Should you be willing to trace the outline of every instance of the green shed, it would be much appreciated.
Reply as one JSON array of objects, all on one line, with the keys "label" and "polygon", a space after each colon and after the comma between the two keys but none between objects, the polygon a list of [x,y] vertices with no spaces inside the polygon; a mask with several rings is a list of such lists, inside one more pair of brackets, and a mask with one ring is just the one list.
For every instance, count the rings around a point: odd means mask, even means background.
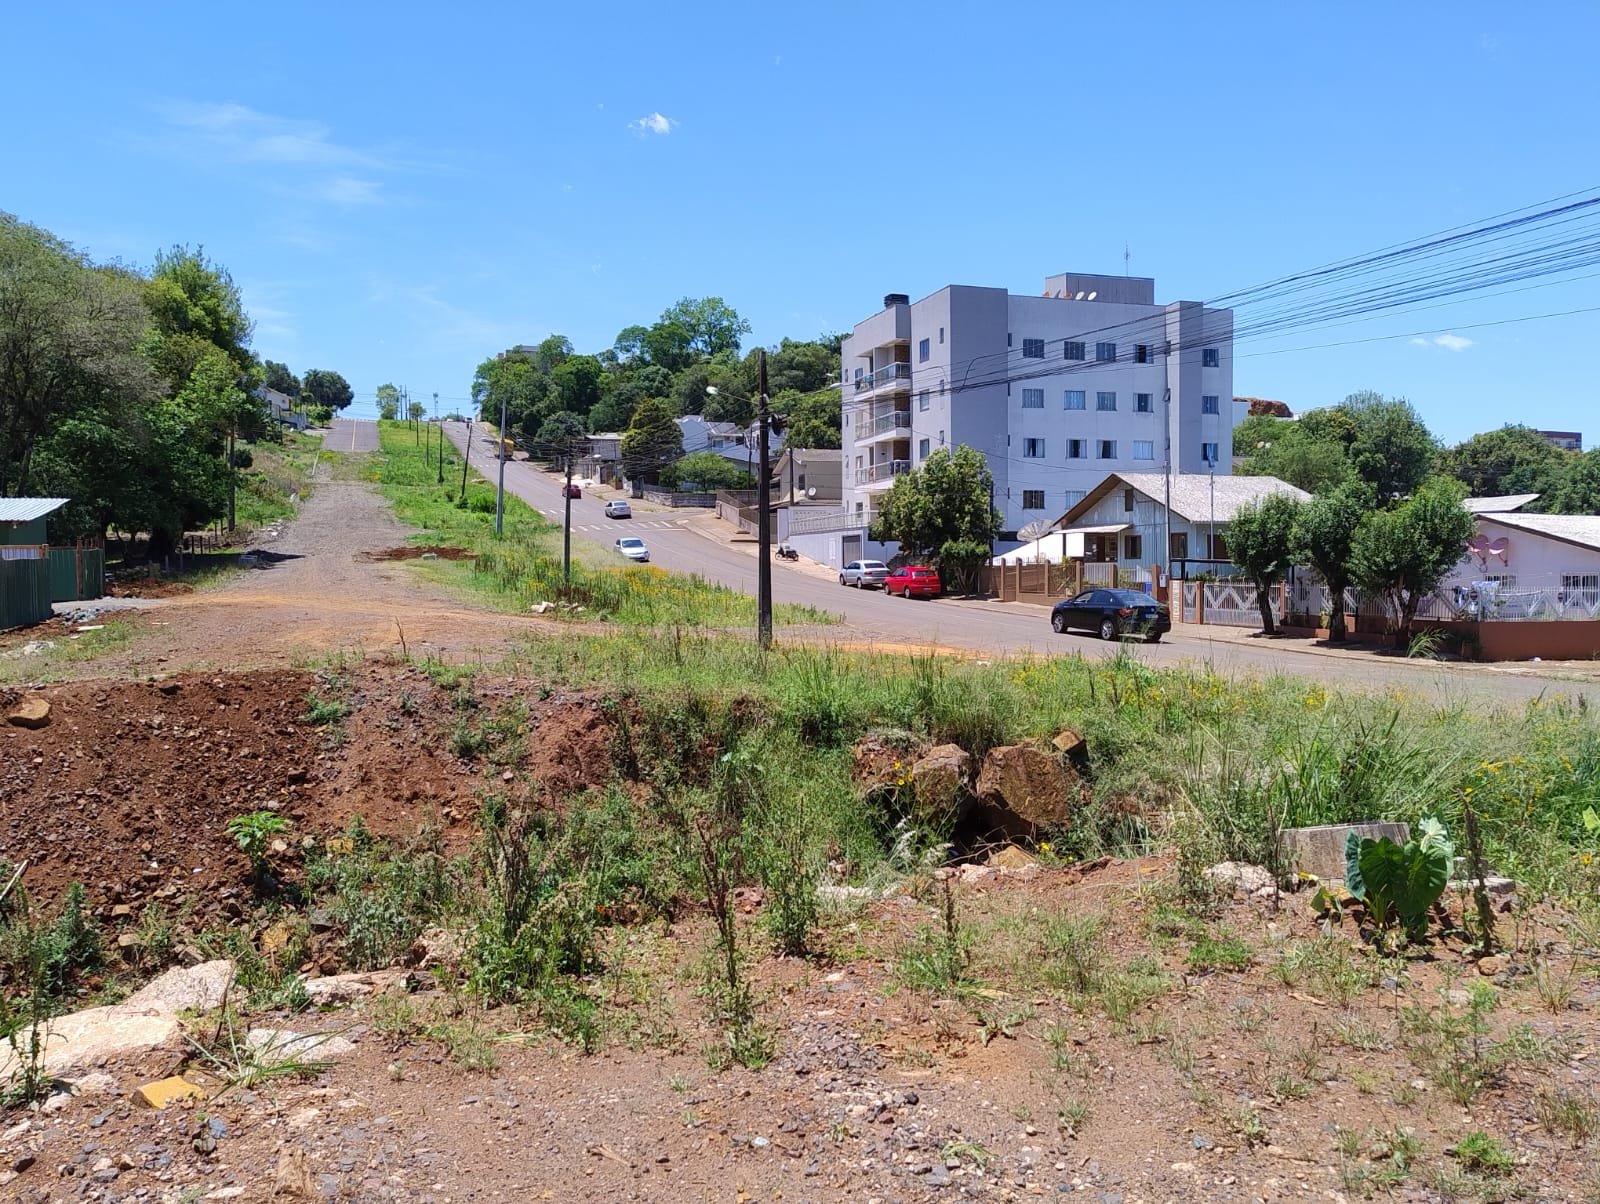
[{"label": "green shed", "polygon": [[66,504],[67,499],[0,498],[0,630],[39,623],[51,616],[52,587],[51,558],[45,521],[48,515]]}]

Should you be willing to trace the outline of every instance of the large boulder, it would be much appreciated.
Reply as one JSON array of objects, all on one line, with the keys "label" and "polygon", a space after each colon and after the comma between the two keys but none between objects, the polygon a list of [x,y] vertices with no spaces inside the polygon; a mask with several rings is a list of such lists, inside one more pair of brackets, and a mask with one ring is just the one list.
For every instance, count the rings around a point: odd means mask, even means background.
[{"label": "large boulder", "polygon": [[996,747],[985,756],[977,781],[978,808],[973,818],[985,837],[1034,838],[1042,828],[1070,826],[1083,794],[1078,776],[1057,753],[1026,744]]},{"label": "large boulder", "polygon": [[910,768],[926,749],[926,742],[908,733],[883,731],[869,733],[857,741],[852,751],[852,779],[857,789],[864,795],[899,789],[907,783]]},{"label": "large boulder", "polygon": [[940,826],[962,820],[970,809],[973,799],[970,787],[972,772],[972,758],[968,752],[956,744],[942,744],[931,749],[910,766],[909,777],[918,815],[923,821]]},{"label": "large boulder", "polygon": [[49,725],[52,705],[40,696],[28,696],[15,705],[6,716],[6,722],[14,726],[30,729],[39,729]]}]

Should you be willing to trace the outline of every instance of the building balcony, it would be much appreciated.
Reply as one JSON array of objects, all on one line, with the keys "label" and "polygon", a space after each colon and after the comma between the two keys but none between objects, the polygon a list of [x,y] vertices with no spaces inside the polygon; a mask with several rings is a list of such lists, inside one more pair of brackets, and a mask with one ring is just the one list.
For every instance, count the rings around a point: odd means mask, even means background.
[{"label": "building balcony", "polygon": [[856,393],[873,392],[878,390],[898,387],[909,390],[912,368],[909,362],[894,362],[856,379],[854,383]]},{"label": "building balcony", "polygon": [[868,467],[856,471],[856,486],[863,487],[885,486],[891,483],[894,477],[909,472],[911,468],[910,459],[895,459],[880,461]]},{"label": "building balcony", "polygon": [[855,433],[855,441],[858,445],[896,439],[905,440],[911,427],[911,414],[909,410],[897,410],[874,417],[866,414],[851,427]]}]

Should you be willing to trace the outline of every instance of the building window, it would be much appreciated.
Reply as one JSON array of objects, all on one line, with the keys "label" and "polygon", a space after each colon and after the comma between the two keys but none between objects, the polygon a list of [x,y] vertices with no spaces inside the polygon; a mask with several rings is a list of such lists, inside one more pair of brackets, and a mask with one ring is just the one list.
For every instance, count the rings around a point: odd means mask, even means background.
[{"label": "building window", "polygon": [[918,399],[918,407],[920,412],[926,412],[929,408],[929,395],[928,391],[924,390],[919,392]]},{"label": "building window", "polygon": [[1007,344],[1008,348],[1013,346],[1013,333],[1008,331],[1007,340]]},{"label": "building window", "polygon": [[1116,459],[1117,455],[1117,444],[1115,440],[1107,440],[1103,439],[1098,441],[1098,451],[1097,458],[1104,460]]},{"label": "building window", "polygon": [[1028,388],[1024,387],[1022,391],[1022,398],[1021,407],[1027,409],[1044,409],[1044,388]]},{"label": "building window", "polygon": [[1600,574],[1563,574],[1561,578],[1561,595],[1559,600],[1562,604],[1577,603],[1591,609],[1600,603]]},{"label": "building window", "polygon": [[1135,413],[1149,413],[1153,412],[1152,394],[1148,393],[1136,393],[1135,398]]},{"label": "building window", "polygon": [[1024,438],[1023,454],[1024,458],[1045,458],[1045,440],[1041,438],[1030,438]]},{"label": "building window", "polygon": [[1044,496],[1045,491],[1041,489],[1024,489],[1022,493],[1022,509],[1027,510],[1043,510],[1045,505]]},{"label": "building window", "polygon": [[1218,415],[1220,411],[1219,395],[1202,395],[1202,414],[1207,415]]},{"label": "building window", "polygon": [[1209,465],[1214,466],[1218,463],[1218,453],[1219,445],[1215,442],[1202,442],[1201,447],[1202,457],[1203,461]]},{"label": "building window", "polygon": [[1023,338],[1022,358],[1029,358],[1040,359],[1044,358],[1044,340],[1037,338]]},{"label": "building window", "polygon": [[1096,362],[1115,362],[1117,357],[1117,346],[1115,342],[1096,342]]},{"label": "building window", "polygon": [[1087,458],[1086,445],[1087,441],[1083,439],[1068,439],[1067,444],[1067,459],[1074,459]]},{"label": "building window", "polygon": [[1225,533],[1217,532],[1211,536],[1210,543],[1211,558],[1220,561],[1225,561],[1230,559]]},{"label": "building window", "polygon": [[1065,504],[1069,509],[1082,501],[1087,494],[1086,490],[1066,490],[1064,497]]},{"label": "building window", "polygon": [[1123,540],[1123,558],[1128,561],[1137,562],[1142,558],[1142,536],[1136,535],[1124,535]]},{"label": "building window", "polygon": [[1204,348],[1202,351],[1202,367],[1220,367],[1220,352],[1218,348]]},{"label": "building window", "polygon": [[865,371],[863,367],[857,367],[855,370],[855,380],[859,381],[863,378]]},{"label": "building window", "polygon": [[1086,395],[1084,390],[1066,390],[1064,394],[1064,410],[1086,410]]},{"label": "building window", "polygon": [[1137,460],[1153,461],[1153,441],[1145,440],[1133,440],[1132,445],[1132,459]]},{"label": "building window", "polygon": [[1131,512],[1135,509],[1136,499],[1136,494],[1134,489],[1130,488],[1125,488],[1123,496],[1123,506],[1124,512]]},{"label": "building window", "polygon": [[918,450],[918,454],[919,460],[924,460],[930,455],[930,440],[927,438],[923,438],[919,441]]},{"label": "building window", "polygon": [[1184,532],[1173,532],[1169,538],[1169,558],[1176,560],[1186,559],[1189,555],[1188,548],[1188,535]]},{"label": "building window", "polygon": [[918,351],[919,362],[926,362],[930,357],[930,341],[926,338],[919,340]]},{"label": "building window", "polygon": [[1078,341],[1065,341],[1064,346],[1064,359],[1071,361],[1084,361],[1086,357],[1086,347],[1084,342]]},{"label": "building window", "polygon": [[941,429],[938,433],[938,441],[940,446],[942,447],[946,444],[945,431]]},{"label": "building window", "polygon": [[945,341],[945,327],[938,327],[938,341],[940,345],[943,345]]},{"label": "building window", "polygon": [[1134,347],[1134,362],[1137,364],[1146,364],[1150,362],[1150,350],[1148,345],[1142,344],[1136,344]]},{"label": "building window", "polygon": [[1101,391],[1097,393],[1097,411],[1115,411],[1117,407],[1116,402],[1116,392],[1111,392]]}]

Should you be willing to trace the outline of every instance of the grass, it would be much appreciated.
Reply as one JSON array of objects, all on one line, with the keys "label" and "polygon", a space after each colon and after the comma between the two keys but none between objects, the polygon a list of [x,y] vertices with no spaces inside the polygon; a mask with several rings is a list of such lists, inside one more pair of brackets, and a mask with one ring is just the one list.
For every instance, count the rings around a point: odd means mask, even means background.
[{"label": "grass", "polygon": [[235,501],[236,520],[240,525],[259,528],[293,516],[297,509],[296,497],[302,500],[311,494],[312,479],[321,448],[321,436],[284,430],[282,442],[265,441],[239,444],[240,449],[249,451],[253,462],[249,468],[241,469]]},{"label": "grass", "polygon": [[[471,470],[463,493],[460,454],[453,446],[446,448],[443,483],[405,422],[381,423],[381,453],[374,456],[367,470],[402,521],[418,529],[413,544],[457,546],[473,554],[470,561],[436,561],[416,565],[417,570],[473,593],[504,610],[521,613],[542,601],[566,603],[583,609],[551,612],[557,617],[576,622],[605,621],[640,627],[688,626],[722,628],[749,627],[756,623],[753,597],[694,575],[672,574],[651,565],[618,565],[584,539],[574,539],[571,581],[563,578],[561,530],[520,499],[506,495],[503,537],[493,534],[494,490],[486,479]],[[835,620],[827,613],[810,607],[782,604],[774,609],[777,624],[827,624]]]},{"label": "grass", "polygon": [[134,622],[129,616],[106,615],[95,620],[99,630],[84,632],[75,636],[55,624],[48,624],[27,633],[29,640],[47,640],[54,647],[26,656],[14,655],[16,648],[0,654],[0,685],[18,682],[52,682],[70,676],[71,667],[120,651],[131,642]]}]

